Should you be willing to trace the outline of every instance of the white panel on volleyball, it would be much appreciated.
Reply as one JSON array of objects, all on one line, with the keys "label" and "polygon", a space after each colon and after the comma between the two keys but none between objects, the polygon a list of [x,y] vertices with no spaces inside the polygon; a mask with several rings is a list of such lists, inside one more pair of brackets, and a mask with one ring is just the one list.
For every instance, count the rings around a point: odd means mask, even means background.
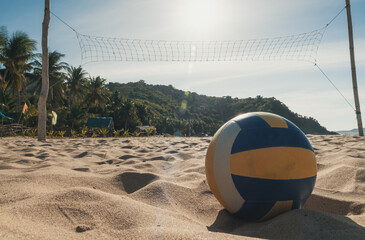
[{"label": "white panel on volleyball", "polygon": [[237,123],[231,122],[224,128],[219,137],[216,147],[214,155],[214,173],[219,191],[223,199],[231,210],[233,211],[233,213],[238,211],[242,207],[244,200],[241,196],[237,190],[232,178],[230,168],[230,158],[232,146],[237,136],[241,129]]}]

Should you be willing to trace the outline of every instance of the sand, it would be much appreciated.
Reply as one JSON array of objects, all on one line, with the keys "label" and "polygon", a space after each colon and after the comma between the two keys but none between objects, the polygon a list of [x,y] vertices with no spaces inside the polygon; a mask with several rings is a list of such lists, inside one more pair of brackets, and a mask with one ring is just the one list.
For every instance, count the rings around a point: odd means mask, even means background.
[{"label": "sand", "polygon": [[206,151],[211,138],[172,138],[158,137],[90,139],[50,139],[45,142],[39,142],[35,139],[19,137],[0,138],[0,239],[256,239],[365,239],[365,138],[354,136],[310,136],[309,138],[315,150],[318,162],[318,177],[314,191],[303,209],[290,211],[265,222],[247,223],[235,218],[225,211],[212,194],[206,182],[204,164]]}]

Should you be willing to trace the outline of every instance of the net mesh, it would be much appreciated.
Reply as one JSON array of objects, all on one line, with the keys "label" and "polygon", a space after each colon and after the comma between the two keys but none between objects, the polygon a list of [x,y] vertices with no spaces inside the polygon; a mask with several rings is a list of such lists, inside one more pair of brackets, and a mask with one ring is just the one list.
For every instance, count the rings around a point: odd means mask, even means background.
[{"label": "net mesh", "polygon": [[283,37],[243,40],[207,41],[181,41],[149,40],[133,39],[100,37],[85,35],[76,32],[77,37],[81,48],[81,60],[83,65],[90,62],[111,61],[173,61],[192,62],[215,61],[254,61],[289,60],[315,62],[317,51],[326,28],[326,27],[320,29],[305,33]]}]

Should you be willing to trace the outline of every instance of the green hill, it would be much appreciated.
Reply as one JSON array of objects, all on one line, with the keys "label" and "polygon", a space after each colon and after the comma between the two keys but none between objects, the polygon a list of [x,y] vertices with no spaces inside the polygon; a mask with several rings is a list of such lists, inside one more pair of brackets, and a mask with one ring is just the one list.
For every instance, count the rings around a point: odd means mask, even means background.
[{"label": "green hill", "polygon": [[149,119],[141,120],[142,124],[152,124],[156,126],[159,131],[174,134],[188,135],[190,130],[191,135],[213,135],[218,128],[225,122],[241,113],[260,111],[275,113],[288,119],[294,123],[307,134],[337,134],[329,131],[321,125],[313,117],[305,117],[291,111],[286,105],[274,98],[266,98],[259,96],[255,98],[247,98],[241,99],[228,96],[224,97],[215,97],[200,95],[194,92],[186,92],[176,89],[172,86],[146,84],[142,79],[141,81],[132,83],[109,83],[107,86],[111,92],[117,92],[122,96],[133,100],[136,104],[144,106],[149,115]]}]

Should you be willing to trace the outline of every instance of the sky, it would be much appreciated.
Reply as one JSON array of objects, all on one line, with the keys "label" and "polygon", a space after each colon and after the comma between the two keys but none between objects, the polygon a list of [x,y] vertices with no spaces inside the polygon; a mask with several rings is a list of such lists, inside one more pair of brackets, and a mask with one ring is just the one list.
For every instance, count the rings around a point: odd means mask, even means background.
[{"label": "sky", "polygon": [[[277,37],[298,34],[322,28],[345,6],[345,0],[308,0],[304,1],[282,0],[105,0],[51,0],[51,11],[64,20],[79,33],[94,36],[162,40],[245,40]],[[260,96],[273,97],[281,101],[293,111],[301,115],[316,118],[320,124],[333,131],[357,128],[355,112],[317,68],[312,63],[296,61],[243,61],[236,62],[101,62],[84,64],[83,68],[92,76],[101,76],[109,82],[118,82],[123,83],[144,80],[148,84],[156,84],[173,85],[175,88],[209,96],[229,96],[243,98]],[[346,14],[344,10],[329,26],[323,38],[317,54],[317,63],[354,107]],[[22,31],[38,42],[37,51],[41,52],[41,31],[44,7],[44,0],[0,0],[1,11],[0,18],[0,26],[6,26],[10,34],[16,31]],[[362,111],[365,112],[365,14],[365,0],[351,0],[351,7],[354,37],[358,87]],[[49,30],[49,49],[58,51],[66,55],[64,61],[74,66],[81,65],[81,53],[75,33],[52,15]]]}]

